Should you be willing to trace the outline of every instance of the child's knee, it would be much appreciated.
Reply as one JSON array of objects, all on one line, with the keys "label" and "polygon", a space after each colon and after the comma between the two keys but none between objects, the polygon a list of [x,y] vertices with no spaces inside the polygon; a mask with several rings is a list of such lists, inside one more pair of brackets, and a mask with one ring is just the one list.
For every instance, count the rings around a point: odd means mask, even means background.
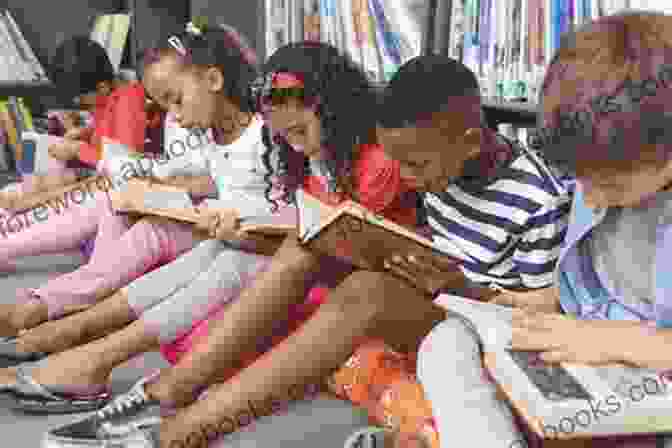
[{"label": "child's knee", "polygon": [[344,280],[330,296],[330,301],[333,300],[340,311],[346,316],[357,316],[361,318],[372,320],[377,315],[383,311],[384,291],[380,289],[383,285],[380,273],[368,271],[355,271]]},{"label": "child's knee", "polygon": [[465,363],[475,363],[480,366],[480,353],[478,336],[474,332],[465,322],[458,318],[449,317],[435,327],[425,338],[422,342],[418,352],[417,365],[417,377],[422,381],[437,374],[443,377],[450,373],[457,373],[466,367]]}]

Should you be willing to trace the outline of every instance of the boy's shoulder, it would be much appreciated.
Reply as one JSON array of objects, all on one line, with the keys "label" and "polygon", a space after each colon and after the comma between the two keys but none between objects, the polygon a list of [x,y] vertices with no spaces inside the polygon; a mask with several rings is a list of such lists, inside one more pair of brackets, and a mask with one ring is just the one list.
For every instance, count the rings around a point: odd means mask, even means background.
[{"label": "boy's shoulder", "polygon": [[[515,181],[515,183],[524,184],[535,187],[544,191],[548,194],[555,197],[563,197],[569,194],[569,179],[552,166],[546,162],[541,154],[535,151],[527,149],[519,142],[497,134],[498,141],[510,147],[512,154],[508,163],[501,168],[493,179],[493,184],[503,180]],[[512,183],[512,188],[516,188]]]}]

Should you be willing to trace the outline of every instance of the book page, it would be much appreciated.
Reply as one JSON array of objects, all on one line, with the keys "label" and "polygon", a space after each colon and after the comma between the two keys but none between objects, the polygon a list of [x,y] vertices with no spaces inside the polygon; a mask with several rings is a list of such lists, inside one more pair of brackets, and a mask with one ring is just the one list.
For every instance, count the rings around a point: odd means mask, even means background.
[{"label": "book page", "polygon": [[186,191],[172,186],[153,184],[150,188],[145,181],[137,179],[131,179],[124,188],[118,191],[114,190],[110,192],[113,207],[116,211],[136,214],[161,216],[192,223],[198,222],[199,215]]},{"label": "book page", "polygon": [[296,202],[298,210],[299,238],[306,241],[322,229],[322,224],[336,211],[336,208],[328,206],[318,199],[301,189],[296,190]]}]

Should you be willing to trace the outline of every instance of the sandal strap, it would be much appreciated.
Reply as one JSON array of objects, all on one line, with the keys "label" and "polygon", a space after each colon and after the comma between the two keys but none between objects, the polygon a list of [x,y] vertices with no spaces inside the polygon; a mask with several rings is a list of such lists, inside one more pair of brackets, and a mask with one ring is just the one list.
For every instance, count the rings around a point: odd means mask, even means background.
[{"label": "sandal strap", "polygon": [[[44,398],[53,401],[89,400],[108,399],[110,390],[104,389],[97,393],[93,394],[82,394],[54,391],[50,390],[45,386],[36,381],[29,372],[31,366],[21,365],[17,367],[16,381],[17,379],[17,387],[15,392],[19,395],[36,396]],[[21,390],[22,385],[29,391]]]},{"label": "sandal strap", "polygon": [[16,376],[17,381],[17,385],[20,389],[21,384],[31,389],[35,393],[31,393],[31,395],[39,395],[49,399],[54,400],[62,401],[65,399],[56,395],[51,392],[45,387],[33,379],[32,375],[29,373],[29,369],[25,366],[18,366]]}]

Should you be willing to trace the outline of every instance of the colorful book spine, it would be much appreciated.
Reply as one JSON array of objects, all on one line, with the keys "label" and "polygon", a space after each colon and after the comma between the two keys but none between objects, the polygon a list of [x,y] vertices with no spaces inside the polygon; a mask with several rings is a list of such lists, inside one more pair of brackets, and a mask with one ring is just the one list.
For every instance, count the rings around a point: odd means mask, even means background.
[{"label": "colorful book spine", "polygon": [[16,124],[10,113],[7,100],[2,100],[0,103],[0,119],[7,134],[8,142],[14,151],[14,158],[17,163],[22,159],[22,148],[17,130]]}]

